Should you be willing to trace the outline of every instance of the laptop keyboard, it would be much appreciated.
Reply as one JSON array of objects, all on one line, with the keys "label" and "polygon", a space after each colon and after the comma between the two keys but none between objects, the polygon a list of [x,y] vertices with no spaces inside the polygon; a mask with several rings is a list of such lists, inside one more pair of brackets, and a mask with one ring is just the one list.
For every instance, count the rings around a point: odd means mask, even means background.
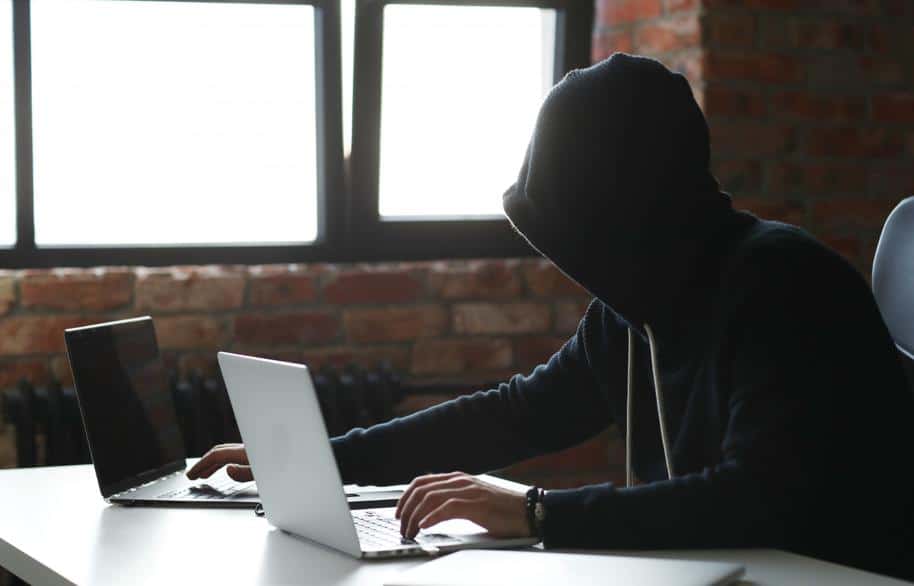
[{"label": "laptop keyboard", "polygon": [[209,482],[204,484],[187,487],[160,494],[156,498],[168,499],[181,498],[188,498],[192,500],[200,500],[223,499],[253,486],[254,482],[238,483],[230,479]]},{"label": "laptop keyboard", "polygon": [[376,547],[388,547],[406,545],[416,545],[416,541],[402,538],[400,531],[400,522],[393,518],[381,515],[369,510],[353,513],[353,518],[359,539],[363,546]]}]

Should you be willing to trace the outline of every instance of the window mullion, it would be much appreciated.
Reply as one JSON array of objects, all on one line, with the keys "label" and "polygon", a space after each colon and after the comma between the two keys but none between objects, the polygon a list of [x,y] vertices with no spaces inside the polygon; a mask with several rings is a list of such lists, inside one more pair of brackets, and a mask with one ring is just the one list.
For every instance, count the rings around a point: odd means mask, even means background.
[{"label": "window mullion", "polygon": [[30,0],[15,0],[13,4],[13,16],[15,112],[16,139],[15,143],[16,161],[16,179],[17,239],[16,250],[26,253],[35,249],[33,185],[31,74],[30,17]]}]

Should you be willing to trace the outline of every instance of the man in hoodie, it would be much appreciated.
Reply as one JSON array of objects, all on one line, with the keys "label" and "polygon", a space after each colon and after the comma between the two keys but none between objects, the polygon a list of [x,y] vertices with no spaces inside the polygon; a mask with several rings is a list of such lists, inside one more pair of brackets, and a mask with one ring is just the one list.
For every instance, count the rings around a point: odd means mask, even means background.
[{"label": "man in hoodie", "polygon": [[[800,229],[735,211],[709,171],[709,130],[684,78],[652,60],[617,53],[602,63],[571,73],[553,89],[542,107],[517,183],[504,194],[505,215],[530,244],[595,296],[573,337],[544,364],[499,386],[331,440],[344,481],[365,484],[412,483],[397,507],[405,537],[449,517],[469,518],[501,536],[539,535],[547,548],[629,549],[634,548],[756,547],[781,548],[882,573],[909,577],[914,489],[909,461],[910,423],[914,408],[895,349],[865,281],[848,263]],[[629,487],[603,484],[572,489],[515,493],[486,485],[470,475],[584,442],[614,423],[626,433]],[[215,447],[189,474],[204,477],[227,462],[233,478],[250,478],[242,446]]]}]

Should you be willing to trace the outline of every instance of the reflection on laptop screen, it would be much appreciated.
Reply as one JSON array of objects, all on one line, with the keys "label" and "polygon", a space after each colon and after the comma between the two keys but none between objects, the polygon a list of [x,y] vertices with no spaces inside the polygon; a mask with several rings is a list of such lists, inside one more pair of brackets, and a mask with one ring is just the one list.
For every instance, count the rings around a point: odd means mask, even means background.
[{"label": "reflection on laptop screen", "polygon": [[151,318],[142,318],[69,330],[66,334],[67,347],[80,407],[91,453],[100,484],[103,489],[179,460],[183,469],[184,452],[183,439],[177,423],[174,405],[160,357]]}]

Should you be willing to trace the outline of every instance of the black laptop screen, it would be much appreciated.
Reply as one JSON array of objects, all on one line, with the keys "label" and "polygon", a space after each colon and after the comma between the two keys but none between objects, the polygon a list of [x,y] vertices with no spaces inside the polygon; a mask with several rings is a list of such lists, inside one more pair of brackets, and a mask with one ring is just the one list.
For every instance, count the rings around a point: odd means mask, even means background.
[{"label": "black laptop screen", "polygon": [[174,406],[159,352],[151,318],[145,318],[70,330],[66,334],[67,347],[80,407],[92,457],[102,492],[105,497],[137,484],[137,480],[179,461],[178,469],[183,468],[185,455],[182,435],[177,423]]}]

